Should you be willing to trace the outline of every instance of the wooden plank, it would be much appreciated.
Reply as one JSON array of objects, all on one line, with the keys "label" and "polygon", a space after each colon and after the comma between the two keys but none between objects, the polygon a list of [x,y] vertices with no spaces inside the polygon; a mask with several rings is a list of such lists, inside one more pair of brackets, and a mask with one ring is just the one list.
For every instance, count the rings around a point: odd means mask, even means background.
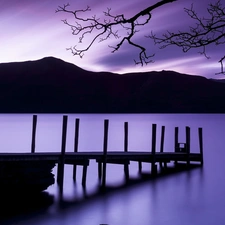
[{"label": "wooden plank", "polygon": [[[57,152],[58,153],[51,152],[47,153],[33,153],[35,154],[29,153],[0,153],[0,162],[7,161],[16,161],[20,160],[25,161],[46,160],[55,161],[56,163],[60,162],[61,157],[61,153]],[[149,152],[144,151],[146,152],[141,151],[135,152],[134,151],[125,153],[122,151],[108,151],[107,154],[107,160],[123,160],[138,161],[142,160],[143,161],[148,160],[146,161],[151,162],[153,155]],[[92,160],[97,160],[102,161],[103,157],[103,153],[101,152],[81,152],[75,153],[71,152],[67,152],[64,156],[64,160],[67,161],[67,160],[74,161],[74,163],[84,160],[84,159],[89,160],[94,159]],[[176,152],[178,153],[171,152],[167,152],[159,153],[161,152],[156,152],[154,156],[156,161],[157,160],[162,159],[162,160],[166,159],[171,160],[182,159],[186,159],[187,154],[183,152]],[[197,159],[201,157],[201,153],[190,153],[189,155],[190,159],[196,158]]]},{"label": "wooden plank", "polygon": [[[61,154],[60,152],[41,152],[37,153],[33,153],[35,154],[29,153],[0,153],[0,161],[17,159],[20,160],[31,160],[40,159],[57,160],[60,158]],[[148,159],[152,157],[152,153],[151,152],[141,151],[133,151],[125,153],[122,151],[108,151],[107,154],[107,159],[130,159],[133,161],[137,161],[140,159]],[[102,152],[94,151],[86,151],[82,152],[75,153],[71,152],[66,152],[64,156],[65,159],[77,160],[84,159],[92,159],[99,160],[103,158],[103,154]],[[165,152],[161,153],[156,151],[155,155],[155,159],[156,157],[163,158],[167,157],[169,158],[174,156],[177,157],[182,156],[186,156],[186,153],[182,152],[175,153],[173,152]],[[190,153],[190,157],[201,156],[201,154],[199,153]]]},{"label": "wooden plank", "polygon": [[84,159],[81,160],[77,159],[69,159],[65,158],[64,161],[65,164],[74,165],[81,165],[79,166],[89,165],[89,161],[87,158],[86,160]]}]

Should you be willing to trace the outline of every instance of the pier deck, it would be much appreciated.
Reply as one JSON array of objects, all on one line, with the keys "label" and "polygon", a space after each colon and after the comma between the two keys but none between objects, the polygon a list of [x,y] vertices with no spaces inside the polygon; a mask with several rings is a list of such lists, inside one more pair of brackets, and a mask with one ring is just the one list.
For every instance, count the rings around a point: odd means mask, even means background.
[{"label": "pier deck", "polygon": [[[154,162],[171,161],[187,161],[187,157],[189,157],[189,161],[201,161],[201,153],[191,153],[187,155],[187,153],[177,152],[157,152],[154,154],[144,151],[132,151],[128,152],[112,151],[108,151],[106,160],[126,160],[133,161],[152,162],[154,157]],[[0,162],[15,161],[39,161],[37,160],[46,161],[54,161],[55,163],[59,163],[61,159],[61,152],[45,152],[43,153],[0,153]],[[101,160],[104,156],[104,152],[88,151],[86,152],[66,152],[64,156],[64,161],[70,161],[74,165],[76,161],[85,160]]]}]

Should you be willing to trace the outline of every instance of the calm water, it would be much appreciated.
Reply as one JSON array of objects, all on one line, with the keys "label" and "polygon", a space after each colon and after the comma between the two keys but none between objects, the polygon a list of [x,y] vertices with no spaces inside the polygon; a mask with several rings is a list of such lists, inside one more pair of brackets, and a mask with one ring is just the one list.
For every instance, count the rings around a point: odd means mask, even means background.
[{"label": "calm water", "polygon": [[[133,185],[100,195],[96,194],[98,190],[97,165],[93,160],[88,168],[87,181],[87,189],[83,190],[81,184],[81,168],[78,168],[76,185],[72,180],[72,166],[66,166],[63,195],[65,202],[63,206],[58,204],[58,188],[56,184],[48,188],[47,192],[53,199],[53,203],[44,209],[11,217],[0,224],[68,225],[72,224],[83,225],[97,225],[101,224],[118,225],[158,225],[171,224],[175,225],[204,224],[225,224],[225,181],[224,177],[225,167],[225,115],[221,114],[169,114],[120,114],[116,115],[102,114],[70,114],[68,120],[68,131],[66,151],[73,151],[74,127],[75,118],[80,118],[80,128],[79,151],[102,151],[103,139],[103,125],[104,119],[109,119],[109,137],[108,150],[123,150],[123,125],[124,121],[129,121],[129,151],[136,150],[149,151],[151,144],[151,123],[157,123],[157,147],[159,151],[161,125],[166,125],[165,142],[165,151],[173,151],[174,127],[178,126],[180,130],[179,142],[185,142],[185,126],[191,126],[191,152],[199,152],[197,131],[198,127],[203,127],[204,155],[204,167],[151,180],[143,182],[139,179],[137,163],[131,163],[130,168],[131,177],[140,181]],[[32,114],[13,115],[0,114],[0,130],[1,152],[29,152],[31,143]],[[62,115],[56,114],[43,114],[38,116],[36,144],[36,152],[53,151],[60,151],[61,143]],[[111,187],[121,186],[124,181],[123,167],[119,165],[107,165],[107,185]],[[150,164],[144,164],[144,171],[149,172]]]}]

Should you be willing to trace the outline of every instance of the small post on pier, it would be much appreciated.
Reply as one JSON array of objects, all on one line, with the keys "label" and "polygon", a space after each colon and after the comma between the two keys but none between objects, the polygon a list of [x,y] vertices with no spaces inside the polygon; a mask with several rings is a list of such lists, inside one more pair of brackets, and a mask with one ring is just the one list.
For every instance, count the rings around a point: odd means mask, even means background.
[{"label": "small post on pier", "polygon": [[[177,127],[175,127],[175,130],[174,139],[175,137],[174,142],[174,152],[178,152],[179,150],[178,136],[179,132],[179,128]],[[174,161],[175,165],[177,165],[177,161],[176,160]]]},{"label": "small post on pier", "polygon": [[[128,152],[128,122],[125,122],[124,125],[124,152]],[[127,162],[124,164],[124,167],[125,177],[127,181],[129,178],[129,164]]]},{"label": "small post on pier", "polygon": [[152,152],[151,150],[152,154],[152,158],[151,171],[154,176],[157,172],[157,165],[155,165],[155,161],[156,145],[156,124],[152,124]]},{"label": "small post on pier", "polygon": [[[78,152],[78,148],[79,132],[79,124],[80,120],[77,118],[76,117],[75,124],[75,130],[74,145],[74,152]],[[76,165],[73,165],[73,179],[75,182],[76,178]]]},{"label": "small post on pier", "polygon": [[179,128],[177,127],[175,127],[175,133],[174,146],[175,149],[174,150],[175,152],[179,151],[179,147],[178,138]]},{"label": "small post on pier", "polygon": [[186,129],[186,146],[187,160],[187,166],[191,165],[190,164],[190,127],[187,126]]},{"label": "small post on pier", "polygon": [[103,149],[103,172],[102,183],[102,187],[105,187],[106,183],[106,170],[107,158],[107,154],[108,138],[108,132],[109,120],[104,120],[104,134]]},{"label": "small post on pier", "polygon": [[35,145],[36,133],[37,119],[37,115],[33,115],[32,131],[32,136],[31,149],[31,153],[35,153]]},{"label": "small post on pier", "polygon": [[138,161],[138,171],[140,175],[142,172],[142,161]]},{"label": "small post on pier", "polygon": [[128,152],[128,122],[124,122],[124,152]]},{"label": "small post on pier", "polygon": [[162,153],[164,148],[164,142],[165,130],[165,126],[162,126],[161,129],[161,137],[160,150],[161,154]]},{"label": "small post on pier", "polygon": [[[165,126],[162,126],[161,129],[161,137],[160,148],[160,152],[163,153],[164,147],[164,142],[165,130]],[[162,162],[160,162],[160,166],[162,169]],[[166,165],[166,162],[165,163]]]},{"label": "small post on pier", "polygon": [[203,154],[203,137],[202,130],[203,132],[202,128],[198,128],[199,140],[200,153],[201,157],[201,165],[202,167],[204,163]]},{"label": "small post on pier", "polygon": [[67,128],[67,124],[68,116],[64,115],[63,117],[62,134],[61,152],[60,161],[59,159],[58,166],[57,177],[57,181],[59,185],[61,190],[63,189],[64,170],[65,153],[66,145],[66,140]]}]

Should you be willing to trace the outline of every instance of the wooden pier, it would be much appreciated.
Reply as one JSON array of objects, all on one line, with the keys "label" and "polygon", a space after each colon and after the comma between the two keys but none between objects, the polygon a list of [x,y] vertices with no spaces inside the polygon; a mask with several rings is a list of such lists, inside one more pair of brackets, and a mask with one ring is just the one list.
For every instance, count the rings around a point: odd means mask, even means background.
[{"label": "wooden pier", "polygon": [[175,167],[178,162],[186,163],[187,169],[191,163],[198,163],[201,167],[203,164],[203,139],[202,128],[198,128],[199,144],[199,153],[191,153],[190,148],[190,127],[186,127],[186,139],[185,143],[179,143],[178,131],[178,127],[175,127],[174,138],[174,148],[169,152],[164,152],[164,146],[165,126],[161,126],[160,151],[156,152],[156,133],[157,125],[152,123],[152,130],[151,151],[148,152],[144,151],[128,151],[128,122],[124,122],[124,149],[121,151],[108,151],[108,140],[109,120],[104,120],[104,130],[103,147],[102,151],[78,151],[79,129],[79,119],[75,119],[75,126],[74,147],[73,152],[65,152],[66,146],[67,129],[68,115],[63,115],[62,132],[61,152],[49,152],[41,153],[35,152],[35,139],[37,123],[37,115],[33,115],[31,151],[30,153],[0,153],[0,164],[11,162],[39,162],[48,163],[52,165],[57,165],[57,181],[61,187],[63,187],[64,171],[64,166],[67,164],[73,165],[73,179],[76,180],[76,166],[83,166],[82,185],[86,186],[87,171],[90,160],[95,160],[98,165],[98,176],[102,187],[106,187],[107,164],[120,164],[124,165],[124,171],[126,180],[129,180],[129,164],[133,161],[138,163],[140,173],[142,169],[142,163],[151,163],[150,171],[152,175],[156,176],[158,172],[159,168],[165,170],[167,169],[167,163],[174,162]]}]

